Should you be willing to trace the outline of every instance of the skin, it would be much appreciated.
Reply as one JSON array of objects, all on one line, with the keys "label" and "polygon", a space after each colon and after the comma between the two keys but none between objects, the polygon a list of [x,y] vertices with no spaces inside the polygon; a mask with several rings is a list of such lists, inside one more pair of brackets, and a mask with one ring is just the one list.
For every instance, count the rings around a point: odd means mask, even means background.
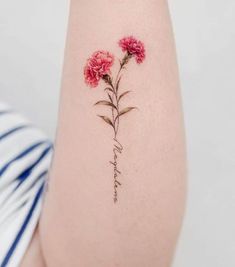
[{"label": "skin", "polygon": [[[132,0],[128,1],[94,0],[72,0],[66,45],[57,136],[48,192],[46,196],[42,215],[39,225],[39,232],[36,237],[38,249],[45,261],[41,266],[56,267],[64,266],[101,267],[170,267],[183,216],[185,200],[185,178],[186,174],[184,133],[178,76],[173,37],[166,0]],[[145,43],[146,57],[144,63],[137,65],[133,59],[128,65],[128,69],[123,76],[122,88],[133,91],[124,100],[139,108],[123,117],[119,131],[119,137],[124,149],[118,160],[122,174],[120,178],[122,185],[118,190],[119,198],[117,204],[113,203],[113,170],[108,162],[112,159],[112,132],[108,126],[98,118],[96,114],[108,112],[105,107],[94,107],[93,104],[104,97],[103,84],[92,90],[84,83],[83,68],[87,59],[93,52],[99,49],[107,50],[122,59],[123,53],[116,43],[121,37],[132,35]],[[113,69],[118,70],[118,63]]]},{"label": "skin", "polygon": [[39,232],[38,233],[38,228],[37,228],[32,239],[28,249],[24,256],[24,257],[21,263],[20,267],[46,267],[43,256],[41,248]]}]

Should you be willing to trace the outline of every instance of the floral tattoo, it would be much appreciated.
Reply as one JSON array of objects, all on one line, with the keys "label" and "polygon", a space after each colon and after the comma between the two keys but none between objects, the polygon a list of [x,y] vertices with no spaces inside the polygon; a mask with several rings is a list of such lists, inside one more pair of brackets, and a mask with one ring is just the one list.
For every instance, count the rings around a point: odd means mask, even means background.
[{"label": "floral tattoo", "polygon": [[93,105],[104,105],[110,107],[110,116],[102,115],[97,115],[113,129],[113,142],[114,140],[113,149],[113,160],[110,161],[110,163],[113,167],[113,176],[114,188],[113,199],[116,203],[118,199],[118,189],[121,185],[121,182],[119,180],[119,175],[121,175],[118,165],[118,156],[123,152],[123,147],[118,139],[118,134],[120,123],[120,117],[137,108],[138,107],[131,106],[120,108],[123,97],[131,92],[130,90],[122,92],[120,90],[120,84],[122,77],[122,72],[126,67],[129,61],[133,56],[138,64],[143,62],[145,58],[145,48],[143,43],[132,36],[121,38],[121,40],[118,43],[124,53],[124,57],[119,62],[120,66],[118,72],[114,78],[112,74],[111,69],[114,63],[114,56],[110,52],[106,51],[95,51],[92,55],[87,61],[84,71],[85,81],[87,85],[93,88],[97,87],[101,79],[106,86],[104,90],[106,94],[107,98],[103,100],[98,101]]}]

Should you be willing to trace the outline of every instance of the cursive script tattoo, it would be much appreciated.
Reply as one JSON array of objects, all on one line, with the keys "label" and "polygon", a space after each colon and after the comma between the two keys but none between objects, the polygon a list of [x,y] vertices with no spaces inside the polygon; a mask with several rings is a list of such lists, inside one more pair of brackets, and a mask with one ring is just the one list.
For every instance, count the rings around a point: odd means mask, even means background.
[{"label": "cursive script tattoo", "polygon": [[114,198],[113,196],[114,202],[117,202],[118,198],[118,192],[117,190],[120,185],[121,187],[121,184],[119,180],[118,179],[118,175],[122,174],[118,168],[118,154],[121,154],[123,149],[123,147],[119,141],[115,138],[114,138],[113,157],[113,161],[110,161],[110,162],[113,166],[114,185]]},{"label": "cursive script tattoo", "polygon": [[118,158],[122,153],[123,147],[118,138],[118,134],[120,123],[120,117],[137,108],[138,107],[132,106],[122,107],[122,99],[132,91],[128,90],[123,92],[120,91],[120,86],[123,72],[131,58],[135,58],[136,62],[139,64],[143,62],[145,58],[145,49],[143,43],[132,36],[121,38],[118,43],[124,53],[122,60],[119,60],[119,69],[115,78],[112,75],[111,68],[114,63],[114,56],[110,52],[101,50],[94,52],[91,57],[87,61],[84,70],[85,81],[87,85],[93,88],[97,87],[101,79],[106,85],[104,91],[108,97],[97,102],[93,105],[99,105],[108,106],[111,111],[111,116],[101,115],[97,115],[106,123],[112,127],[114,136],[113,137],[114,144],[113,145],[113,160],[109,161],[113,168],[113,185],[114,189],[113,196],[114,203],[116,203],[118,199],[118,188],[122,185],[119,179],[121,172],[118,165]]}]

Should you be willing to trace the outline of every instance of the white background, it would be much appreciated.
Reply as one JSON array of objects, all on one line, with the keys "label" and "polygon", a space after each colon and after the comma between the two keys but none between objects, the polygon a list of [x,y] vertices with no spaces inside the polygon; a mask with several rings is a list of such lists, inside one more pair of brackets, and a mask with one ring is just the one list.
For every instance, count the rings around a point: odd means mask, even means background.
[{"label": "white background", "polygon": [[[235,0],[169,0],[175,34],[180,69],[188,149],[189,170],[188,197],[186,216],[173,267],[235,267]],[[61,74],[69,5],[68,0],[0,0],[0,99],[8,102],[26,115],[53,138],[55,133]]]}]

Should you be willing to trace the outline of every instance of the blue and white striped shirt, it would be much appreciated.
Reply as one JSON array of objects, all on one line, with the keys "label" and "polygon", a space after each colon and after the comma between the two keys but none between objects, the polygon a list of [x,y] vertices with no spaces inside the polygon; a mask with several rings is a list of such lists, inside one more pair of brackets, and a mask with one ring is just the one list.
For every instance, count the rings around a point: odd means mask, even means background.
[{"label": "blue and white striped shirt", "polygon": [[30,242],[39,219],[41,208],[46,177],[49,169],[53,150],[52,142],[38,129],[30,123],[27,119],[20,115],[5,104],[0,103],[0,267],[18,267]]}]

